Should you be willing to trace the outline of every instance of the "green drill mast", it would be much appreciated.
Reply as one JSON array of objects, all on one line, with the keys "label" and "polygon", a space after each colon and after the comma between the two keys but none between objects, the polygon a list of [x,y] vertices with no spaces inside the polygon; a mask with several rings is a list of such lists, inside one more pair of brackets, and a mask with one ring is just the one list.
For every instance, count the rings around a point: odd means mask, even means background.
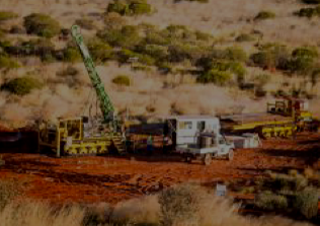
[{"label": "green drill mast", "polygon": [[81,53],[83,60],[91,81],[95,90],[100,103],[100,108],[102,112],[104,121],[106,123],[113,123],[114,127],[115,120],[114,122],[114,107],[109,96],[108,95],[105,91],[104,86],[97,71],[96,71],[94,63],[85,44],[84,43],[83,36],[81,35],[79,26],[75,25],[73,25],[71,29],[71,33],[73,38],[77,45]]}]

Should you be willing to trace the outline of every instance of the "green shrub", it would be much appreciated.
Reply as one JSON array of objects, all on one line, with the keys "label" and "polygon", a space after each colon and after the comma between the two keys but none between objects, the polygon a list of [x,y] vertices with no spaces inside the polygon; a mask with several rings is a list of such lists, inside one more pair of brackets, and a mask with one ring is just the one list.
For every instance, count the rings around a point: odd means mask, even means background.
[{"label": "green shrub", "polygon": [[122,36],[121,30],[117,29],[112,29],[110,30],[103,30],[98,32],[97,35],[100,38],[105,42],[113,46],[121,46],[125,39],[126,38]]},{"label": "green shrub", "polygon": [[152,10],[151,5],[150,5],[146,3],[133,3],[129,5],[129,8],[131,12],[131,14],[136,15],[150,14]]},{"label": "green shrub", "polygon": [[0,47],[6,50],[6,48],[8,48],[12,46],[12,43],[8,40],[2,40],[4,41],[0,41]]},{"label": "green shrub", "polygon": [[119,62],[124,63],[128,63],[130,60],[135,59],[136,59],[136,61],[145,65],[149,65],[150,66],[155,64],[156,60],[150,56],[146,55],[147,54],[142,54],[136,53],[130,50],[124,49],[118,54],[118,58]]},{"label": "green shrub", "polygon": [[234,61],[241,61],[243,62],[247,60],[247,55],[245,51],[240,47],[230,47],[225,50],[225,59],[231,60]]},{"label": "green shrub", "polygon": [[288,206],[288,202],[285,196],[273,194],[273,193],[269,191],[266,191],[259,194],[255,197],[255,205],[260,208],[266,210],[270,211],[281,210],[285,210]]},{"label": "green shrub", "polygon": [[299,10],[300,11],[294,13],[294,14],[299,16],[302,17],[306,17],[311,18],[316,16],[320,16],[320,7],[318,6],[319,7],[309,8],[311,7],[307,8],[303,8]]},{"label": "green shrub", "polygon": [[292,55],[294,57],[300,57],[305,58],[314,59],[318,57],[318,52],[316,48],[314,47],[299,47],[301,48],[297,48],[293,50]]},{"label": "green shrub", "polygon": [[149,4],[145,1],[134,0],[128,1],[115,0],[114,2],[109,3],[108,7],[107,8],[107,12],[110,13],[115,12],[121,15],[125,15],[129,16],[136,15],[148,14],[152,12],[152,8],[150,4]]},{"label": "green shrub", "polygon": [[168,47],[154,44],[146,44],[138,48],[138,51],[141,53],[146,54],[154,58],[159,60],[164,59],[168,56]]},{"label": "green shrub", "polygon": [[77,69],[71,66],[66,67],[68,68],[58,71],[57,74],[59,76],[75,76],[80,72]]},{"label": "green shrub", "polygon": [[42,37],[50,38],[59,34],[61,29],[60,26],[59,22],[58,22],[50,17],[50,16],[43,14],[34,13],[24,18],[24,25],[26,29],[29,34],[35,34]]},{"label": "green shrub", "polygon": [[306,178],[302,175],[299,174],[295,176],[294,181],[294,190],[299,191],[303,189],[308,186],[308,179]]},{"label": "green shrub", "polygon": [[255,90],[255,96],[259,98],[265,97],[267,93],[264,89],[263,86],[257,86],[257,88]]},{"label": "green shrub", "polygon": [[19,17],[18,16],[16,13],[7,11],[0,11],[0,22],[12,19]]},{"label": "green shrub", "polygon": [[267,84],[271,77],[269,74],[260,74],[254,77],[254,82],[259,86],[263,86]]},{"label": "green shrub", "polygon": [[135,71],[143,71],[148,72],[152,71],[152,68],[149,66],[144,65],[140,63],[136,63],[134,64],[133,64],[131,68]]},{"label": "green shrub", "polygon": [[256,65],[263,68],[267,67],[268,68],[274,67],[276,63],[273,55],[271,52],[263,51],[261,52],[255,53],[250,56],[250,58],[253,62]]},{"label": "green shrub", "polygon": [[6,36],[4,35],[6,35],[4,31],[0,30],[0,40]]},{"label": "green shrub", "polygon": [[24,77],[17,78],[3,84],[1,87],[2,90],[6,90],[14,94],[19,95],[25,95],[29,93],[34,89],[38,89],[42,87],[44,85],[36,79],[32,77],[28,76],[26,76]]},{"label": "green shrub", "polygon": [[113,52],[111,47],[107,44],[101,41],[101,40],[97,38],[92,38],[94,39],[89,40],[88,45],[88,49],[94,61],[99,62],[104,62],[112,58],[112,54]]},{"label": "green shrub", "polygon": [[174,72],[173,71],[173,67],[171,62],[165,61],[158,61],[155,63],[158,68],[158,70],[165,74],[170,73]]},{"label": "green shrub", "polygon": [[303,191],[298,193],[296,196],[296,198],[294,204],[295,208],[304,216],[309,219],[316,216],[318,212],[318,199],[319,195],[317,189],[316,189],[312,187],[308,187],[303,190]]},{"label": "green shrub", "polygon": [[104,18],[104,23],[106,27],[107,30],[112,30],[116,29],[119,30],[126,24],[126,20],[119,14],[114,12],[112,13],[108,13]]},{"label": "green shrub", "polygon": [[312,47],[300,47],[292,51],[292,55],[291,59],[287,62],[287,67],[286,69],[291,71],[292,72],[300,73],[302,74],[309,73],[315,67],[315,63],[318,57],[318,53],[316,48]]},{"label": "green shrub", "polygon": [[124,75],[119,75],[113,79],[112,82],[115,84],[123,86],[130,86],[130,78],[128,76]]},{"label": "green shrub", "polygon": [[199,59],[206,53],[206,49],[203,48],[203,47],[196,45],[188,44],[181,42],[177,42],[171,44],[168,49],[169,53],[169,60],[173,62],[182,62],[186,60],[190,60],[191,62],[195,62]]},{"label": "green shrub", "polygon": [[298,170],[294,169],[290,169],[288,172],[288,175],[291,176],[295,177],[299,174]]},{"label": "green shrub", "polygon": [[[286,174],[270,173],[270,179],[267,179],[265,184],[267,184],[269,188],[275,191],[299,191],[303,189],[308,186],[308,179],[303,176],[304,175],[297,174],[297,172],[290,171],[290,174]],[[287,94],[281,89],[277,91],[277,96],[283,96]]]},{"label": "green shrub", "polygon": [[169,25],[169,27],[168,25],[164,31],[165,32],[167,32],[167,36],[172,39],[175,40],[183,39],[185,37],[185,33],[188,32],[188,28],[186,26],[182,25]]},{"label": "green shrub", "polygon": [[147,33],[146,36],[145,41],[147,44],[164,45],[169,45],[170,43],[170,39],[168,38],[168,34],[166,30],[162,31],[152,31]]},{"label": "green shrub", "polygon": [[125,25],[127,26],[122,27],[121,32],[121,33],[125,38],[126,36],[126,42],[129,42],[128,45],[135,45],[139,42],[141,41],[141,37],[139,35],[139,29],[135,26]]},{"label": "green shrub", "polygon": [[244,187],[240,188],[240,189],[239,193],[244,194],[253,194],[255,192],[255,188],[253,187]]},{"label": "green shrub", "polygon": [[261,47],[259,52],[255,53],[250,56],[250,60],[257,66],[264,68],[273,68],[275,67],[279,69],[286,69],[288,60],[290,59],[290,55],[286,47],[282,45],[278,44],[274,44],[270,43],[272,44],[267,44]]},{"label": "green shrub", "polygon": [[[276,174],[275,178],[271,181],[271,185],[273,189],[280,190],[285,190],[298,191],[308,186],[308,180],[304,177],[301,175],[292,176],[284,174]],[[278,96],[281,96],[286,95],[283,90],[278,90]]]},{"label": "green shrub", "polygon": [[81,54],[80,54],[78,49],[75,47],[66,47],[63,51],[62,56],[62,60],[67,62],[71,62],[72,63],[77,62],[81,60]]},{"label": "green shrub", "polygon": [[151,28],[150,25],[145,29],[144,28],[145,34],[145,43],[148,44],[167,45],[165,46],[174,45],[196,46],[200,47],[202,45],[208,46],[212,44],[213,38],[210,34],[198,31],[190,31],[187,27],[180,25],[170,25],[165,28],[166,29],[158,30],[153,26]]},{"label": "green shrub", "polygon": [[211,69],[222,71],[228,71],[238,76],[244,76],[246,72],[245,68],[244,67],[241,63],[233,61],[216,60],[212,60],[209,66],[210,70]]},{"label": "green shrub", "polygon": [[108,4],[107,11],[108,13],[113,12],[115,12],[121,15],[125,15],[129,14],[129,6],[123,1],[115,1],[113,2]]},{"label": "green shrub", "polygon": [[74,22],[82,28],[87,30],[91,30],[95,29],[95,26],[93,20],[85,18],[81,18],[83,19],[78,19]]},{"label": "green shrub", "polygon": [[158,31],[157,26],[155,25],[143,22],[137,25],[137,26],[139,30],[140,31],[145,35],[152,32]]},{"label": "green shrub", "polygon": [[41,61],[45,63],[52,63],[56,61],[57,60],[54,54],[48,53],[49,54],[45,54],[41,56]]},{"label": "green shrub", "polygon": [[195,31],[195,35],[197,40],[204,41],[208,41],[213,38],[210,34],[199,31]]},{"label": "green shrub", "polygon": [[[240,61],[244,62],[247,61],[248,58],[246,53],[241,47],[236,46],[232,47],[229,47],[225,49],[219,49],[213,48],[215,49],[209,49],[210,52],[205,54],[206,57],[201,60],[205,60],[205,58],[209,58],[206,61],[209,59],[224,60],[236,61]],[[200,65],[206,62],[204,61],[202,62],[197,62],[201,64]]]},{"label": "green shrub", "polygon": [[156,60],[150,56],[145,54],[141,54],[137,56],[138,58],[138,62],[145,65],[151,66],[155,64]]},{"label": "green shrub", "polygon": [[274,177],[270,184],[274,190],[290,190],[292,188],[292,184],[294,180],[294,178],[288,175],[284,174],[275,174],[275,179]]},{"label": "green shrub", "polygon": [[[184,0],[187,1],[198,2],[203,3],[207,3],[210,1],[208,0]],[[175,0],[176,2],[181,1],[183,0]]]},{"label": "green shrub", "polygon": [[320,0],[302,0],[303,3],[310,4],[320,4]]},{"label": "green shrub", "polygon": [[118,61],[121,63],[128,63],[130,59],[133,59],[134,58],[138,60],[140,54],[139,54],[127,49],[122,49],[118,54]]},{"label": "green shrub", "polygon": [[201,83],[213,83],[217,85],[222,86],[226,85],[228,81],[230,81],[232,77],[231,73],[226,71],[222,71],[215,69],[211,69],[211,70],[205,73],[198,77],[197,81]]},{"label": "green shrub", "polygon": [[249,34],[240,34],[240,35],[236,37],[235,41],[240,42],[250,42],[255,40],[255,38]]},{"label": "green shrub", "polygon": [[288,95],[287,92],[283,91],[285,90],[279,89],[275,91],[271,91],[273,92],[270,94],[274,95],[272,96],[276,98],[281,98],[287,96]]},{"label": "green shrub", "polygon": [[26,41],[13,46],[9,46],[5,48],[6,52],[13,55],[27,56],[31,55],[35,55],[40,57],[43,61],[47,61],[50,58],[54,58],[54,45],[50,40],[44,39],[38,39],[34,40]]},{"label": "green shrub", "polygon": [[234,61],[230,61],[229,63],[228,61],[227,68],[229,69],[226,69],[230,71],[239,77],[242,77],[246,74],[246,70],[244,66],[239,62]]},{"label": "green shrub", "polygon": [[9,57],[5,55],[0,55],[0,69],[4,68],[9,69],[18,68],[20,66],[19,63]]},{"label": "green shrub", "polygon": [[267,11],[262,11],[260,12],[256,15],[255,20],[261,20],[272,19],[276,17],[276,16],[273,12]]},{"label": "green shrub", "polygon": [[26,30],[23,26],[17,25],[13,25],[10,30],[10,33],[13,34],[26,34]]},{"label": "green shrub", "polygon": [[211,69],[211,66],[213,62],[215,59],[212,57],[208,56],[204,56],[200,58],[200,60],[199,58],[195,64],[195,66],[199,67],[205,71],[207,71]]},{"label": "green shrub", "polygon": [[101,31],[97,34],[99,38],[113,46],[121,47],[130,49],[134,49],[135,46],[140,42],[142,38],[139,36],[139,32],[137,28],[138,27],[128,25],[124,26],[119,30],[120,29],[105,30]]}]

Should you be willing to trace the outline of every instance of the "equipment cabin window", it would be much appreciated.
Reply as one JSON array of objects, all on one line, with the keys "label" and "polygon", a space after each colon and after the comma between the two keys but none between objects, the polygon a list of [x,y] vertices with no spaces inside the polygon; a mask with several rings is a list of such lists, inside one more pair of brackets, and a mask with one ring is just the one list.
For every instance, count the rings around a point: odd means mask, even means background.
[{"label": "equipment cabin window", "polygon": [[179,129],[192,129],[192,122],[179,122]]},{"label": "equipment cabin window", "polygon": [[68,136],[72,136],[75,139],[80,139],[80,131],[81,121],[79,120],[71,120],[67,122],[67,126]]},{"label": "equipment cabin window", "polygon": [[205,121],[201,121],[197,123],[197,128],[199,131],[203,131],[205,128]]}]

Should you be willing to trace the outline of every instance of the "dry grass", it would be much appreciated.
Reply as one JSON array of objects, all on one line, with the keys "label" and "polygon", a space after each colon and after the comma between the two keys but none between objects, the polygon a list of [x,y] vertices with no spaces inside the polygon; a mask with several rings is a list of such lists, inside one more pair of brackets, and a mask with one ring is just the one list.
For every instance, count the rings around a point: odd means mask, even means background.
[{"label": "dry grass", "polygon": [[30,201],[26,201],[19,204],[10,204],[6,206],[4,210],[0,214],[0,220],[2,226],[60,226],[64,225],[73,226],[78,226],[82,225],[83,216],[85,211],[76,206],[68,207],[64,207],[58,210],[55,210],[48,205],[43,203],[36,202]]},{"label": "dry grass", "polygon": [[120,203],[116,205],[113,211],[113,213],[111,217],[111,221],[116,222],[133,222],[137,224],[143,224],[141,223],[150,224],[158,224],[160,215],[159,217],[160,206],[158,202],[158,200],[156,196],[144,196],[146,197],[135,199],[133,199],[126,202]]},{"label": "dry grass", "polygon": [[[174,209],[170,208],[166,208],[168,215],[176,219],[176,215],[169,212],[174,210],[174,213],[183,209],[192,209],[195,217],[194,226],[229,226],[233,225],[246,226],[262,226],[281,225],[285,226],[290,225],[303,226],[307,226],[307,223],[300,223],[278,217],[264,217],[257,219],[252,219],[241,216],[236,213],[238,208],[232,204],[231,200],[215,196],[213,191],[208,191],[196,185],[181,185],[164,191],[160,196],[159,203],[157,195],[149,196],[124,202],[112,207],[106,203],[93,204],[84,208],[77,205],[71,205],[58,208],[54,208],[46,203],[42,203],[29,200],[23,200],[19,202],[12,202],[6,205],[0,213],[0,218],[1,226],[80,226],[88,225],[92,226],[123,225],[161,225],[163,218],[161,209],[168,206],[172,200],[175,200]],[[194,202],[188,203],[180,199],[182,193],[191,198]],[[176,221],[174,225],[190,225],[191,221]],[[173,199],[165,201],[165,197],[170,197]],[[189,204],[193,206],[184,206]]]},{"label": "dry grass", "polygon": [[[20,195],[22,194],[21,191],[21,185],[18,181],[12,180],[0,181],[0,211],[4,209],[6,206]],[[2,161],[2,158],[1,159]]]}]

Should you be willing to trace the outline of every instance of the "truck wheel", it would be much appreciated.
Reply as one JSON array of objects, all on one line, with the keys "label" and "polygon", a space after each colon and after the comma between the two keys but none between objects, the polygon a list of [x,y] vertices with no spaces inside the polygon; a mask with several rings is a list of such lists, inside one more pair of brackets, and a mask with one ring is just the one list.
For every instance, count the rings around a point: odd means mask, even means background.
[{"label": "truck wheel", "polygon": [[234,152],[233,149],[230,149],[228,154],[227,157],[229,161],[232,161],[234,156]]},{"label": "truck wheel", "polygon": [[192,160],[191,156],[186,156],[185,159],[186,164],[187,163],[191,163],[192,161]]},{"label": "truck wheel", "polygon": [[203,164],[208,166],[209,165],[211,164],[212,159],[211,154],[208,153],[204,155],[202,159]]}]

